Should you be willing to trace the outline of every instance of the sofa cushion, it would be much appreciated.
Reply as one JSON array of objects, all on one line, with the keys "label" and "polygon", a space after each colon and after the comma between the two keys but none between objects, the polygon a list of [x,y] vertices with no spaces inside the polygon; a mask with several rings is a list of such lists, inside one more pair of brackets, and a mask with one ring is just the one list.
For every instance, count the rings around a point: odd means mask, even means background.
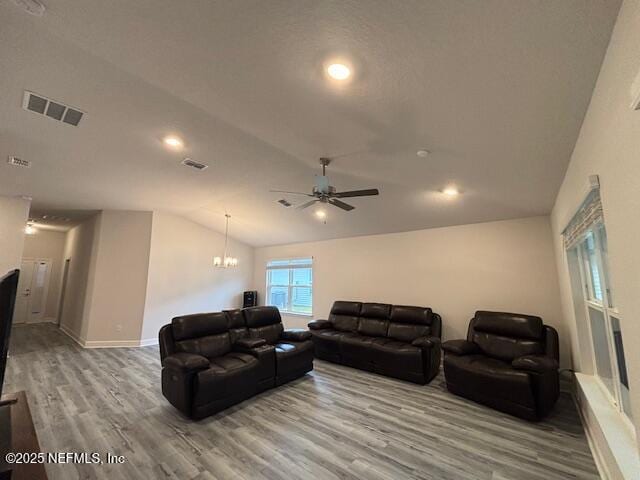
[{"label": "sofa cushion", "polygon": [[402,342],[387,338],[375,338],[371,343],[372,356],[374,363],[382,366],[387,370],[403,371],[408,372],[419,373],[423,373],[422,353],[421,349],[406,342]]},{"label": "sofa cushion", "polygon": [[516,358],[528,355],[533,355],[543,353],[543,346],[540,341],[526,340],[493,334],[480,331],[475,331],[472,335],[472,341],[479,346],[482,351],[487,355],[494,358],[510,362]]},{"label": "sofa cushion", "polygon": [[243,392],[250,391],[255,388],[256,374],[259,363],[254,356],[238,352],[234,352],[213,359],[209,368],[198,373],[196,377],[194,405],[203,405],[227,397],[236,396]]},{"label": "sofa cushion", "polygon": [[284,329],[282,323],[277,323],[269,325],[254,328],[249,328],[248,333],[250,338],[262,338],[266,340],[266,342],[272,345],[278,342],[281,336]]},{"label": "sofa cushion", "polygon": [[390,320],[393,323],[425,325],[430,325],[432,321],[432,312],[431,308],[427,308],[412,306],[395,305],[391,307]]},{"label": "sofa cushion", "polygon": [[462,356],[452,355],[446,355],[444,365],[447,382],[462,387],[466,390],[476,391],[485,395],[497,397],[509,402],[532,408],[534,407],[534,399],[530,377],[528,373],[513,368],[509,363],[479,354]]},{"label": "sofa cushion", "polygon": [[247,327],[252,328],[281,323],[281,317],[278,308],[273,306],[262,306],[258,307],[252,307],[244,309],[243,312]]},{"label": "sofa cushion", "polygon": [[172,319],[172,334],[175,341],[179,341],[209,335],[213,335],[227,332],[228,328],[228,323],[227,316],[221,312],[207,313],[187,315],[176,317]]},{"label": "sofa cushion", "polygon": [[358,302],[340,301],[335,301],[333,305],[330,313],[334,315],[339,315],[352,316],[359,317],[362,303]]},{"label": "sofa cushion", "polygon": [[541,318],[536,316],[518,314],[501,312],[477,311],[473,321],[473,330],[502,336],[533,340],[542,340],[543,334],[543,322]]},{"label": "sofa cushion", "polygon": [[377,303],[363,303],[360,313],[360,317],[380,319],[388,320],[390,313],[391,309],[391,305],[387,304]]},{"label": "sofa cushion", "polygon": [[358,317],[354,316],[338,315],[330,314],[329,319],[336,330],[340,331],[349,332],[356,332],[358,327],[359,319]]},{"label": "sofa cushion", "polygon": [[175,342],[175,346],[176,352],[181,352],[197,354],[210,359],[216,357],[226,354],[231,351],[231,342],[229,333],[226,332],[218,335],[211,335]]},{"label": "sofa cushion", "polygon": [[417,338],[427,336],[429,336],[431,332],[431,327],[428,325],[423,325],[407,323],[396,323],[390,322],[388,328],[387,337],[397,340],[410,343]]},{"label": "sofa cushion", "polygon": [[241,309],[236,309],[232,310],[225,310],[224,312],[227,316],[229,332],[230,333],[231,343],[235,343],[238,339],[246,337],[248,333],[246,328],[244,316]]},{"label": "sofa cushion", "polygon": [[371,346],[373,341],[379,337],[368,336],[357,334],[345,335],[340,338],[340,351],[343,356],[359,359],[366,362],[372,362],[375,353]]},{"label": "sofa cushion", "polygon": [[385,320],[373,318],[364,318],[364,317],[360,319],[358,326],[357,332],[363,335],[375,337],[382,337],[387,335],[388,325],[389,327],[389,322]]}]

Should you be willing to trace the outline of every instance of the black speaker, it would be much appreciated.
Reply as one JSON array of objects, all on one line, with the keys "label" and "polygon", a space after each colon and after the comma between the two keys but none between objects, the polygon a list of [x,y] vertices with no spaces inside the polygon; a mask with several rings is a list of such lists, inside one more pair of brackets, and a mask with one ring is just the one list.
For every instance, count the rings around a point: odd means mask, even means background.
[{"label": "black speaker", "polygon": [[243,308],[257,306],[257,291],[245,291],[243,294]]}]

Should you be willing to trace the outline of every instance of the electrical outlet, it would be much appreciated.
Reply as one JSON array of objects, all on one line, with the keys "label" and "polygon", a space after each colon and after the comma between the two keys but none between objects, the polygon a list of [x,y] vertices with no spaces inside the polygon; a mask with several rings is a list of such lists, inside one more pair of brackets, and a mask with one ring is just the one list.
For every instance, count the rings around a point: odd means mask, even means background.
[{"label": "electrical outlet", "polygon": [[116,326],[116,330],[117,332],[121,332],[122,330],[122,326],[121,324],[117,324]]}]

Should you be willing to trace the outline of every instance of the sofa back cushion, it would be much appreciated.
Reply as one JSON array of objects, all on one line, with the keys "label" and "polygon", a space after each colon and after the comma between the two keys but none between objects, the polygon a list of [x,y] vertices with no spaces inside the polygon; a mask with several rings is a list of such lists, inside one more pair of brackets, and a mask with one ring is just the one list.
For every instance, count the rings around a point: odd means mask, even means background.
[{"label": "sofa back cushion", "polygon": [[248,336],[248,330],[246,326],[244,317],[242,309],[236,309],[232,310],[226,310],[223,312],[227,315],[228,325],[231,343],[235,343],[239,339]]},{"label": "sofa back cushion", "polygon": [[208,358],[220,356],[226,354],[231,350],[231,345],[230,336],[228,330],[228,323],[227,316],[221,312],[208,313],[188,315],[176,317],[172,320],[172,333],[175,344],[175,351],[198,354]]},{"label": "sofa back cushion", "polygon": [[432,331],[431,325],[433,318],[432,310],[428,308],[413,306],[395,305],[391,307],[390,320],[387,336],[396,340],[407,342],[411,342],[417,338],[430,335]]},{"label": "sofa back cushion", "polygon": [[254,338],[264,338],[268,344],[274,344],[278,342],[284,329],[282,323],[280,314],[277,307],[269,306],[253,307],[244,309],[243,312],[248,332],[249,337]]},{"label": "sofa back cushion", "polygon": [[472,321],[469,339],[478,345],[486,355],[509,362],[520,356],[544,353],[544,326],[541,317],[502,312],[478,311]]},{"label": "sofa back cushion", "polygon": [[363,303],[361,309],[357,332],[363,335],[378,337],[386,337],[389,324],[389,316],[391,309],[391,305],[376,303]]},{"label": "sofa back cushion", "polygon": [[332,322],[335,330],[353,332],[357,331],[359,319],[362,303],[358,302],[336,301],[333,305],[328,319]]}]

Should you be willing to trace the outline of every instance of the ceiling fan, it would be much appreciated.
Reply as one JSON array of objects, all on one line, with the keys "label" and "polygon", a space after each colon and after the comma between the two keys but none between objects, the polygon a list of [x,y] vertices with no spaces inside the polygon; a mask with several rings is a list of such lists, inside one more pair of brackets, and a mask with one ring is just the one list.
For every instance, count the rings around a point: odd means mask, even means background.
[{"label": "ceiling fan", "polygon": [[330,204],[346,211],[352,211],[355,207],[340,200],[342,198],[369,196],[379,195],[378,189],[370,189],[341,192],[337,192],[335,187],[330,185],[328,177],[326,175],[326,168],[332,160],[324,157],[319,159],[322,166],[322,175],[315,175],[315,185],[311,193],[294,192],[277,190],[271,190],[271,192],[305,196],[314,198],[313,199],[296,207],[298,209],[304,209],[318,202]]}]

